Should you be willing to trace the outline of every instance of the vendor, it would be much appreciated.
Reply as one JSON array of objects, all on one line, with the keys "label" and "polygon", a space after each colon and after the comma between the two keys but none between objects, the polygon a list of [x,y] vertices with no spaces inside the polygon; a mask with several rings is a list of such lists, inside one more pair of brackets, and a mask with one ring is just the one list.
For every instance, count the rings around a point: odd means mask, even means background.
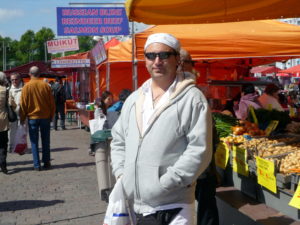
[{"label": "vendor", "polygon": [[258,99],[258,100],[263,108],[268,109],[274,109],[280,111],[284,111],[284,110],[279,102],[279,97],[278,95],[280,90],[279,87],[272,83],[271,83],[267,85],[264,92]]},{"label": "vendor", "polygon": [[258,101],[258,97],[260,97],[256,94],[255,89],[253,84],[249,83],[250,84],[244,84],[242,87],[241,97],[239,102],[238,104],[234,106],[234,110],[235,114],[238,119],[245,120],[248,116],[249,111],[249,107],[251,106],[255,109],[261,108],[261,106],[259,102]]}]

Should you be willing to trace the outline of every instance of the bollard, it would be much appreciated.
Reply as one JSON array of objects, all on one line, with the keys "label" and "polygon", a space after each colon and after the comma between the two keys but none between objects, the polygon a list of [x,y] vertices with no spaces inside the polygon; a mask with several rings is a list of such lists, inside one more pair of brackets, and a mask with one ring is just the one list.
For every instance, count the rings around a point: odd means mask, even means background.
[{"label": "bollard", "polygon": [[114,186],[115,180],[112,174],[110,163],[111,162],[110,157],[110,140],[107,140],[97,143],[95,147],[95,154],[96,168],[98,184],[99,193],[101,200],[105,200],[106,201],[108,200],[108,196],[106,196],[110,193],[110,189]]}]

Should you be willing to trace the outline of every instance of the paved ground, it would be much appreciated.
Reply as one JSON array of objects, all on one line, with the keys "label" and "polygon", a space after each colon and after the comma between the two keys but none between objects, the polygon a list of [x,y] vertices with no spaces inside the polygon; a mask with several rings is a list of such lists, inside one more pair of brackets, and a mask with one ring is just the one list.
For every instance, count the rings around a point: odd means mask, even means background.
[{"label": "paved ground", "polygon": [[94,157],[88,155],[89,137],[89,133],[83,130],[68,126],[66,131],[51,131],[51,147],[52,169],[47,171],[33,171],[32,158],[32,154],[19,155],[10,153],[7,158],[8,164],[9,175],[0,174],[0,225],[30,225],[45,224],[66,225],[70,224],[75,225],[97,225],[102,224],[106,208],[106,203],[100,200],[98,190],[95,164]]}]

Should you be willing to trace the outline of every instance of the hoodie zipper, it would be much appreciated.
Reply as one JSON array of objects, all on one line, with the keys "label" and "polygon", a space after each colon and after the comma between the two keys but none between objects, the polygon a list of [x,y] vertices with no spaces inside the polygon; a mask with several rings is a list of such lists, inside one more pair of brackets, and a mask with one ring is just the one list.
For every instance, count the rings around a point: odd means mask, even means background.
[{"label": "hoodie zipper", "polygon": [[138,149],[136,158],[135,167],[135,181],[136,191],[137,197],[138,199],[142,198],[140,197],[139,186],[138,180],[139,182],[138,175],[139,175],[138,172],[138,166],[137,164],[140,152],[140,149],[142,141],[142,137],[140,134],[139,138]]}]

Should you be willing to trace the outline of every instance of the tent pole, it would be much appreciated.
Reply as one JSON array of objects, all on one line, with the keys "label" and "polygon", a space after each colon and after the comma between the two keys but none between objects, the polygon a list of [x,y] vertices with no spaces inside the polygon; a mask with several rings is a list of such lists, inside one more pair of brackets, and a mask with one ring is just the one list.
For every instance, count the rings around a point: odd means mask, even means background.
[{"label": "tent pole", "polygon": [[135,39],[134,26],[134,22],[132,21],[131,23],[132,27],[131,31],[132,41],[132,72],[133,90],[136,90],[137,88],[137,81],[138,77],[137,70],[137,65],[135,61]]},{"label": "tent pole", "polygon": [[110,64],[111,63],[107,62],[106,67],[106,90],[109,91],[110,87]]}]

